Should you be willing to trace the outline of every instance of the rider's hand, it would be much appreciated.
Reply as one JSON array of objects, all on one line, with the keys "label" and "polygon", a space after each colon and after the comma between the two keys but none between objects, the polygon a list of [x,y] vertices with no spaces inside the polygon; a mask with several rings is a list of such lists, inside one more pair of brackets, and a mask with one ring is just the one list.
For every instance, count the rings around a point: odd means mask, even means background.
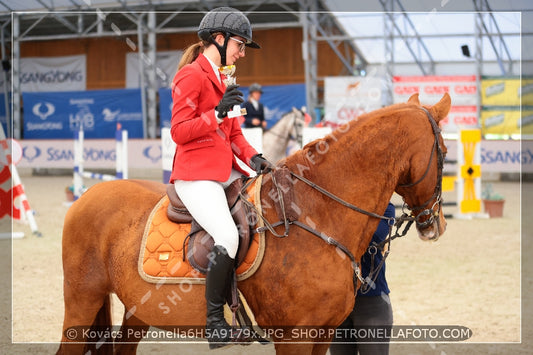
[{"label": "rider's hand", "polygon": [[242,97],[243,97],[243,93],[238,90],[239,85],[229,85],[226,90],[222,98],[219,103],[215,108],[218,113],[218,118],[222,119],[226,117],[228,112],[232,110],[235,105],[240,105],[244,101]]},{"label": "rider's hand", "polygon": [[261,155],[263,154],[255,154],[251,159],[250,163],[251,167],[255,170],[257,174],[262,174],[270,172],[274,167],[274,165],[272,164]]}]

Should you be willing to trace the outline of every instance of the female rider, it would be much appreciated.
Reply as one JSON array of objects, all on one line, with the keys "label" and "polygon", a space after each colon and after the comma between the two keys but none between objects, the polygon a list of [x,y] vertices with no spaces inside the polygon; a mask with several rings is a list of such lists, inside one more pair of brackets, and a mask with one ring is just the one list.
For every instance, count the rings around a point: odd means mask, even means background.
[{"label": "female rider", "polygon": [[203,18],[199,26],[198,35],[201,41],[187,48],[179,64],[172,86],[173,103],[171,125],[171,135],[177,145],[170,180],[180,198],[196,221],[214,238],[214,244],[206,278],[206,295],[207,310],[206,333],[211,348],[221,347],[231,340],[230,327],[225,320],[223,308],[238,246],[238,230],[229,211],[224,190],[231,182],[247,173],[238,166],[235,155],[258,173],[268,172],[272,165],[265,159],[247,142],[242,133],[238,117],[228,118],[227,112],[244,101],[237,85],[225,85],[219,67],[233,64],[244,55],[246,47],[261,48],[253,41],[250,22],[244,14],[234,8],[222,7],[209,11]]}]

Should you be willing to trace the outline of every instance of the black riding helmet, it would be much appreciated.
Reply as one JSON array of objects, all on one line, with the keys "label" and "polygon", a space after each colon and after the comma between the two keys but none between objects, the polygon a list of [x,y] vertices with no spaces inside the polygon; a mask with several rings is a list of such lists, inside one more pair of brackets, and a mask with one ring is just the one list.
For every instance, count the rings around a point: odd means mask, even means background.
[{"label": "black riding helmet", "polygon": [[[219,7],[208,12],[203,18],[199,26],[198,35],[200,39],[213,43],[217,48],[221,56],[221,62],[224,67],[226,64],[226,50],[228,41],[231,36],[239,36],[245,39],[246,46],[252,48],[261,48],[258,44],[252,40],[252,31],[250,23],[248,19],[243,13],[236,9],[229,7]],[[225,40],[223,45],[221,46],[217,43],[212,36],[212,34],[218,32],[225,33]]]}]

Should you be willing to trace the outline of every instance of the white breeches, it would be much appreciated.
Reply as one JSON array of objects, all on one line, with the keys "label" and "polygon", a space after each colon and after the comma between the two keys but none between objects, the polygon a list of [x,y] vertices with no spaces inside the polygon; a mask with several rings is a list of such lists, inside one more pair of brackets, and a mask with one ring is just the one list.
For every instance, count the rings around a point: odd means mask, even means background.
[{"label": "white breeches", "polygon": [[204,180],[188,181],[178,180],[174,181],[174,186],[178,195],[193,217],[204,229],[208,233],[213,237],[215,245],[222,246],[227,250],[229,257],[234,258],[237,252],[239,239],[238,230],[229,209],[224,189],[242,175],[233,169],[230,177],[227,181],[222,183],[217,181],[209,180]]}]

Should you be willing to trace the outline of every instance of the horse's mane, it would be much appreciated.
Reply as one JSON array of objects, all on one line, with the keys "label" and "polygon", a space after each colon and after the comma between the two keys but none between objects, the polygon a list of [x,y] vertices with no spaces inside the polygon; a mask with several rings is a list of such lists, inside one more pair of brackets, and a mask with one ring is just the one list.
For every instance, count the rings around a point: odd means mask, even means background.
[{"label": "horse's mane", "polygon": [[397,120],[392,118],[403,116],[399,114],[407,110],[418,106],[410,103],[398,103],[369,112],[362,114],[354,119],[343,124],[329,134],[322,138],[317,139],[308,143],[299,151],[295,153],[295,159],[299,160],[311,155],[315,157],[324,156],[325,147],[335,150],[335,154],[342,154],[346,147],[347,142],[359,145],[371,144],[377,149],[384,142],[379,142],[371,141],[377,131],[383,131],[387,130],[391,135],[393,130],[397,130]]}]

